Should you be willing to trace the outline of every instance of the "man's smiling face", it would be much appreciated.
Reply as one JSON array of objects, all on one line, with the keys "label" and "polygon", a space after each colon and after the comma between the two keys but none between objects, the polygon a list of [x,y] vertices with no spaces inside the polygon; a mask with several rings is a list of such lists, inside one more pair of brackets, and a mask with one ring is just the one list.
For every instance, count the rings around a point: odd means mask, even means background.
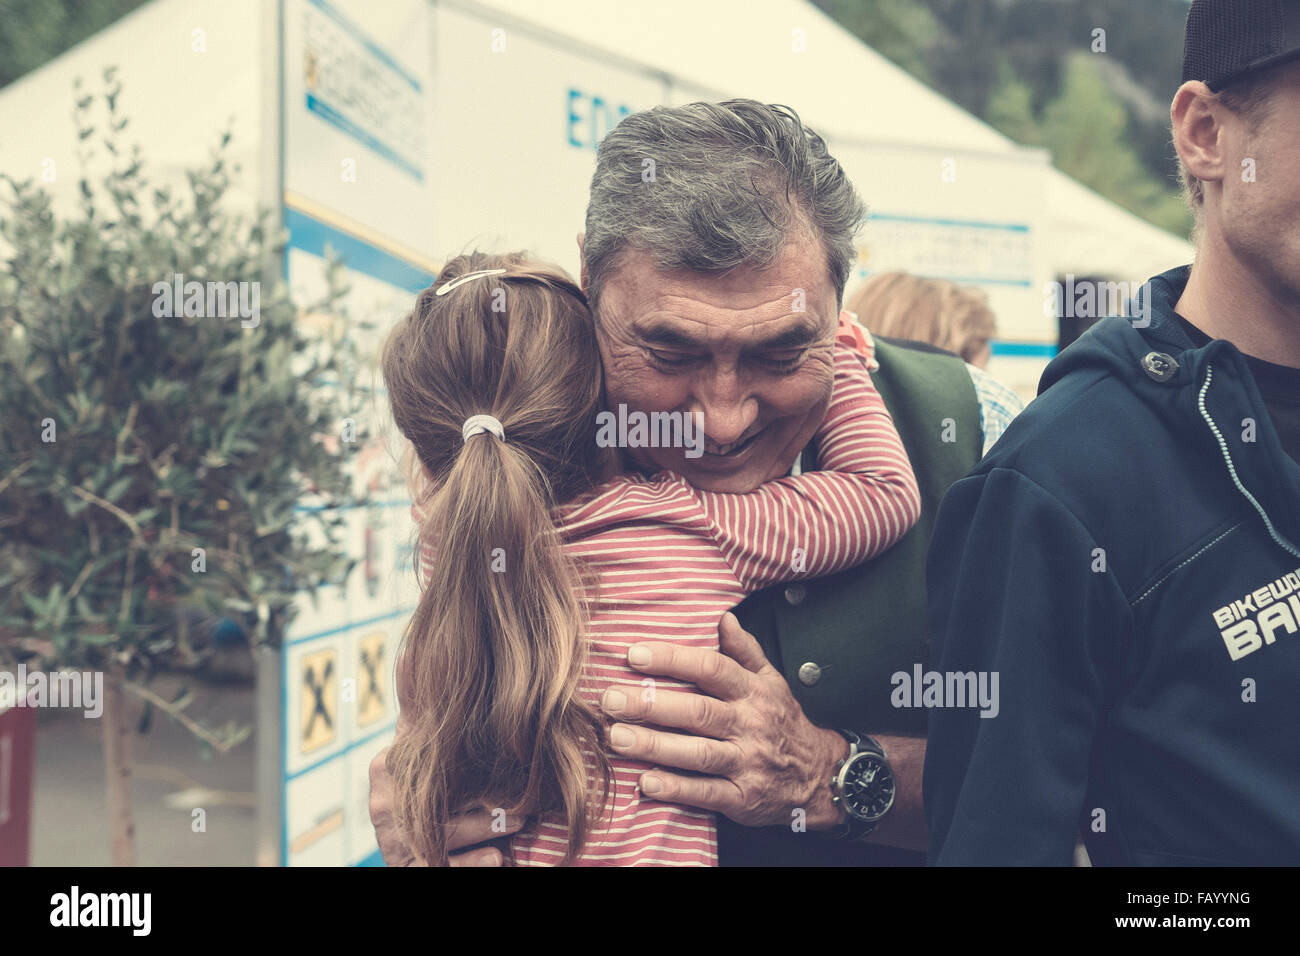
[{"label": "man's smiling face", "polygon": [[627,456],[644,471],[672,470],[700,489],[718,492],[745,492],[786,473],[817,429],[828,408],[833,378],[833,350],[837,320],[836,297],[819,243],[810,240],[789,242],[779,259],[767,269],[739,268],[726,275],[659,271],[648,253],[629,249],[603,289],[597,322],[609,408],[625,404],[628,411],[702,413],[705,439],[703,456],[687,457],[685,448],[628,448]]}]

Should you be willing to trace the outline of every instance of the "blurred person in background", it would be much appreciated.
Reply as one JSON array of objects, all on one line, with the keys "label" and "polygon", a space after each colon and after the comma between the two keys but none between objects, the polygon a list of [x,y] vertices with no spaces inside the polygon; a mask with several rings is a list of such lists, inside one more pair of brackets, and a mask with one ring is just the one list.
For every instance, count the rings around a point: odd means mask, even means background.
[{"label": "blurred person in background", "polygon": [[967,362],[981,369],[986,368],[991,354],[991,341],[996,333],[996,321],[985,294],[979,289],[938,278],[929,278],[894,270],[868,278],[847,307],[871,333],[888,337],[925,342],[959,355]]}]

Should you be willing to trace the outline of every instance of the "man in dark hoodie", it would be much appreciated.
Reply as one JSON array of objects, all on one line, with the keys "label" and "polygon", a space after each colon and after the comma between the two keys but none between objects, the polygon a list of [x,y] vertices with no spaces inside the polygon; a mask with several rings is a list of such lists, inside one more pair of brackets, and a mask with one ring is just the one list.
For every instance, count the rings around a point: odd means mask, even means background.
[{"label": "man in dark hoodie", "polygon": [[924,775],[931,864],[1068,864],[1080,833],[1095,865],[1300,864],[1300,3],[1295,0],[1196,0],[1188,18],[1183,82],[1171,105],[1173,137],[1198,221],[1196,263],[1151,279],[1126,318],[1106,318],[1051,363],[1033,402],[970,476],[951,487],[940,509],[927,562],[936,682],[972,672],[1000,691],[996,705],[979,710],[935,694]]}]

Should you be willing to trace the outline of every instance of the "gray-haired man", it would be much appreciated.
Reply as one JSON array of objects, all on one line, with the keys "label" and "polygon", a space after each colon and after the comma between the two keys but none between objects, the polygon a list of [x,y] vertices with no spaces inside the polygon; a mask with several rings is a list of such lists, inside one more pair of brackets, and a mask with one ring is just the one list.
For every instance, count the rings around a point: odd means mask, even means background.
[{"label": "gray-haired man", "polygon": [[[720,653],[649,642],[632,648],[628,661],[642,673],[692,681],[704,694],[605,695],[612,748],[663,767],[641,776],[642,791],[719,813],[722,864],[921,863],[926,843],[920,791],[925,718],[890,707],[890,674],[926,661],[924,558],[935,507],[945,489],[971,469],[1020,406],[1015,396],[954,356],[877,339],[875,383],[892,412],[917,474],[925,508],[919,524],[893,549],[866,565],[827,578],[756,594],[736,609],[745,630],[722,627]],[[583,286],[596,313],[609,405],[644,411],[703,411],[706,430],[705,454],[693,459],[680,448],[629,449],[633,463],[649,472],[670,468],[701,489],[739,493],[798,468],[815,468],[815,450],[807,447],[830,402],[831,357],[864,206],[823,140],[787,108],[740,99],[653,109],[627,117],[600,143],[581,248]],[[391,865],[411,859],[391,819],[391,795],[381,753],[372,764],[371,813],[385,858]],[[452,820],[451,846],[463,849],[500,836],[486,811]],[[491,846],[467,850],[456,863],[496,866],[502,854]],[[946,418],[956,423],[957,441],[940,440]]]}]

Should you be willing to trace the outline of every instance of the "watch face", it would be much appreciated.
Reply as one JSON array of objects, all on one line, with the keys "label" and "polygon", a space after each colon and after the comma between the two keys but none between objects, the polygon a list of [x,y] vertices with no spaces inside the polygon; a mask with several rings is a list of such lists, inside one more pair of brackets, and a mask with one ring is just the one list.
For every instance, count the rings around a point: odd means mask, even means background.
[{"label": "watch face", "polygon": [[891,808],[895,795],[895,782],[889,764],[877,753],[863,753],[855,756],[847,768],[842,789],[842,798],[846,811],[856,819],[867,822],[879,820]]}]

